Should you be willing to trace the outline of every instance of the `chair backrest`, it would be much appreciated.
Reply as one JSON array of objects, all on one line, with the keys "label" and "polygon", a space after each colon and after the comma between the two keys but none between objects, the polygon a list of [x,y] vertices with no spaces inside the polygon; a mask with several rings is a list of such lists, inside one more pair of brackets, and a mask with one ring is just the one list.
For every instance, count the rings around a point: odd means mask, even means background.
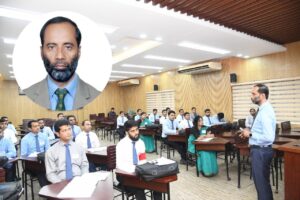
[{"label": "chair backrest", "polygon": [[3,182],[5,182],[5,172],[4,168],[0,167],[0,183]]},{"label": "chair backrest", "polygon": [[96,120],[97,118],[97,114],[90,114],[89,117],[90,120],[93,121],[91,120]]},{"label": "chair backrest", "polygon": [[103,118],[105,118],[105,113],[98,113],[98,117]]},{"label": "chair backrest", "polygon": [[245,123],[246,119],[238,119],[238,123],[239,127],[244,128],[246,128]]},{"label": "chair backrest", "polygon": [[116,145],[110,145],[112,146],[108,146],[107,149],[107,156],[108,160],[107,165],[107,170],[111,171],[115,169],[116,167]]},{"label": "chair backrest", "polygon": [[290,121],[283,121],[285,122],[281,122],[281,127],[282,131],[287,131],[291,130],[291,125]]}]

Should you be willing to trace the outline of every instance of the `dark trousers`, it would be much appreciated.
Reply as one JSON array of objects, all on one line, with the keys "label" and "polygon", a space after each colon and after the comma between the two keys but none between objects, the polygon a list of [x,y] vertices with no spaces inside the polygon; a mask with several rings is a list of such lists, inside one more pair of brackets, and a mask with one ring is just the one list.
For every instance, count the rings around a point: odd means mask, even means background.
[{"label": "dark trousers", "polygon": [[[124,187],[124,188],[127,193],[131,193],[135,195],[136,199],[137,200],[146,200],[146,197],[144,189],[137,188],[131,187]],[[153,191],[153,194],[154,200],[162,200],[162,193]],[[118,176],[116,177],[117,179],[120,183],[122,186],[122,177]]]},{"label": "dark trousers", "polygon": [[181,157],[181,159],[186,160],[186,153],[187,151],[185,143],[179,142],[168,141],[167,138],[162,138],[163,142],[168,145],[172,148],[176,149],[180,155]]},{"label": "dark trousers", "polygon": [[36,176],[38,180],[40,187],[42,187],[49,184],[49,183],[46,177],[46,172],[36,172],[29,170],[27,170],[27,172],[34,176]]},{"label": "dark trousers", "polygon": [[250,156],[251,154],[252,169],[252,173],[255,186],[257,191],[258,199],[259,200],[271,200],[273,199],[273,195],[270,183],[270,167],[272,160],[273,156],[273,152],[272,147],[265,147],[261,148],[257,147],[251,147]]},{"label": "dark trousers", "polygon": [[16,173],[15,164],[13,163],[7,163],[3,166],[6,172],[5,177],[6,182],[11,182],[16,180]]}]

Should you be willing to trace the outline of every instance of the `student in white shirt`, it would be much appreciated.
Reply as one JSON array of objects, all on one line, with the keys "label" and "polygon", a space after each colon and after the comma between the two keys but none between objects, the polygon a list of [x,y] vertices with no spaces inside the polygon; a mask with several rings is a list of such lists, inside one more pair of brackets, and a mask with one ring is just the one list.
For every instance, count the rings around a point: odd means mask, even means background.
[{"label": "student in white shirt", "polygon": [[68,120],[71,126],[73,139],[74,143],[77,136],[81,131],[80,127],[76,125],[77,121],[76,122],[76,117],[73,115],[69,115],[68,117],[67,115],[67,120]]},{"label": "student in white shirt", "polygon": [[152,112],[149,116],[149,120],[153,123],[155,123],[156,120],[159,120],[160,117],[159,116],[157,113],[157,109],[153,109],[153,114]]},{"label": "student in white shirt", "polygon": [[256,114],[256,110],[253,108],[251,108],[249,112],[250,112],[250,115],[247,116],[245,122],[246,129],[247,128],[251,128],[254,120],[254,118]]},{"label": "student in white shirt", "polygon": [[209,127],[213,125],[215,120],[214,121],[213,117],[209,116],[211,115],[211,113],[210,109],[206,108],[204,112],[205,112],[205,116],[203,118],[203,122],[204,126],[208,126]]},{"label": "student in white shirt", "polygon": [[[75,143],[82,147],[86,150],[91,148],[95,148],[100,147],[100,144],[99,139],[95,133],[91,131],[92,127],[91,122],[88,120],[84,120],[82,123],[82,125],[83,131],[79,133],[75,139]],[[89,172],[95,172],[96,170],[96,165],[93,163],[89,162]]]},{"label": "student in white shirt", "polygon": [[159,124],[164,124],[164,122],[168,117],[167,116],[167,112],[164,108],[164,110],[162,110],[162,117],[161,115],[159,122],[161,123]]},{"label": "student in white shirt", "polygon": [[[145,146],[142,140],[139,139],[139,134],[138,123],[132,120],[128,120],[124,126],[126,133],[126,137],[119,142],[116,147],[116,168],[125,172],[131,173],[135,172],[135,166],[146,163],[146,159]],[[143,189],[141,189],[130,187],[126,187],[125,189],[130,192],[134,194],[137,200],[146,200],[145,194]],[[155,200],[162,200],[162,195],[158,192],[153,192]],[[122,177],[117,176],[117,180],[122,184]]]},{"label": "student in white shirt", "polygon": [[179,125],[181,129],[191,128],[193,127],[193,123],[191,119],[190,121],[190,114],[189,112],[185,112],[184,115],[184,120],[181,121]]},{"label": "student in white shirt", "polygon": [[179,113],[176,118],[177,122],[180,123],[183,119],[184,121],[184,111],[185,110],[181,109],[180,108]]},{"label": "student in white shirt", "polygon": [[9,129],[7,126],[7,124],[4,119],[1,119],[1,124],[3,132],[4,139],[5,138],[9,139],[15,146],[17,144],[18,140],[13,130]]},{"label": "student in white shirt", "polygon": [[198,116],[198,114],[196,110],[196,107],[193,107],[191,108],[190,119],[193,121],[196,116]]},{"label": "student in white shirt", "polygon": [[125,115],[123,111],[120,111],[120,113],[117,119],[117,132],[118,130],[120,140],[125,137],[124,123],[127,121],[128,121],[128,119]]},{"label": "student in white shirt", "polygon": [[8,129],[12,130],[16,135],[17,133],[17,132],[14,125],[10,122],[9,121],[7,116],[2,116],[1,119],[3,119]]},{"label": "student in white shirt", "polygon": [[50,140],[56,139],[55,138],[55,136],[53,132],[50,128],[51,127],[45,126],[44,120],[42,119],[38,119],[38,121],[40,128],[40,132],[45,134],[48,138]]},{"label": "student in white shirt", "polygon": [[141,117],[142,110],[141,109],[137,109],[137,111],[136,115],[134,119],[136,121],[140,119]]}]

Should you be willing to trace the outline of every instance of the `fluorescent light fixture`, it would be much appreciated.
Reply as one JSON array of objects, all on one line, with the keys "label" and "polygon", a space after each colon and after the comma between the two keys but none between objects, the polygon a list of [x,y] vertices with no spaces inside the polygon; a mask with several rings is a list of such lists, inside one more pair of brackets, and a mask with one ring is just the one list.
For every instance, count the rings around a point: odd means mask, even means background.
[{"label": "fluorescent light fixture", "polygon": [[124,79],[129,77],[124,76],[121,76],[111,75],[110,78],[124,78]]},{"label": "fluorescent light fixture", "polygon": [[244,55],[241,54],[237,54],[237,57],[242,57]]},{"label": "fluorescent light fixture", "polygon": [[247,59],[251,56],[245,55],[244,58]]},{"label": "fluorescent light fixture", "polygon": [[14,65],[10,64],[7,66],[12,68],[13,66]]},{"label": "fluorescent light fixture", "polygon": [[116,45],[111,45],[111,49],[115,49],[116,47]]},{"label": "fluorescent light fixture", "polygon": [[155,40],[158,41],[162,41],[162,38],[160,37],[156,37]]},{"label": "fluorescent light fixture", "polygon": [[157,71],[160,73],[163,71],[159,70]]},{"label": "fluorescent light fixture", "polygon": [[125,67],[135,68],[148,69],[154,69],[159,70],[163,69],[163,67],[149,66],[142,65],[128,64],[123,64],[120,66]]},{"label": "fluorescent light fixture", "polygon": [[140,72],[136,72],[124,71],[117,71],[113,70],[112,73],[116,73],[127,74],[132,74],[141,75],[144,74]]},{"label": "fluorescent light fixture", "polygon": [[20,9],[8,7],[2,6],[0,6],[0,16],[2,17],[6,17],[21,20],[27,21],[31,21],[35,19],[36,19],[37,16],[41,14],[37,13],[36,13]]},{"label": "fluorescent light fixture", "polygon": [[143,39],[147,38],[147,35],[145,34],[140,34],[139,38],[140,37],[142,39]]},{"label": "fluorescent light fixture", "polygon": [[147,55],[143,58],[157,60],[168,61],[173,62],[186,63],[190,63],[191,61],[192,60],[179,59],[177,58],[167,57],[152,55]]},{"label": "fluorescent light fixture", "polygon": [[7,44],[15,44],[16,43],[16,39],[8,38],[3,38],[3,42]]},{"label": "fluorescent light fixture", "polygon": [[231,52],[228,50],[217,48],[213,47],[200,44],[194,43],[188,41],[185,41],[178,43],[178,46],[183,47],[199,50],[213,53],[222,54],[227,54]]},{"label": "fluorescent light fixture", "polygon": [[12,55],[10,54],[6,54],[7,59],[8,58],[12,58]]},{"label": "fluorescent light fixture", "polygon": [[98,24],[103,31],[108,34],[110,34],[116,31],[119,27],[112,26],[110,25],[102,24]]}]

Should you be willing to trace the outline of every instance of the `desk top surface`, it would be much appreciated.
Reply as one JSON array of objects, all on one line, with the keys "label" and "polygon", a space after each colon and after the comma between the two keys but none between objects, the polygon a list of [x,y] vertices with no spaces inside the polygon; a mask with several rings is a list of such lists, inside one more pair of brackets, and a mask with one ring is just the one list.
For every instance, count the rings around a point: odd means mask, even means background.
[{"label": "desk top surface", "polygon": [[298,153],[300,156],[300,140],[295,140],[295,141],[288,143],[285,144],[280,146],[281,147],[278,147],[279,150],[293,153]]},{"label": "desk top surface", "polygon": [[196,145],[212,145],[221,144],[226,145],[224,144],[230,143],[230,141],[226,139],[219,137],[214,137],[212,140],[208,141],[203,141],[195,140],[193,143]]}]

